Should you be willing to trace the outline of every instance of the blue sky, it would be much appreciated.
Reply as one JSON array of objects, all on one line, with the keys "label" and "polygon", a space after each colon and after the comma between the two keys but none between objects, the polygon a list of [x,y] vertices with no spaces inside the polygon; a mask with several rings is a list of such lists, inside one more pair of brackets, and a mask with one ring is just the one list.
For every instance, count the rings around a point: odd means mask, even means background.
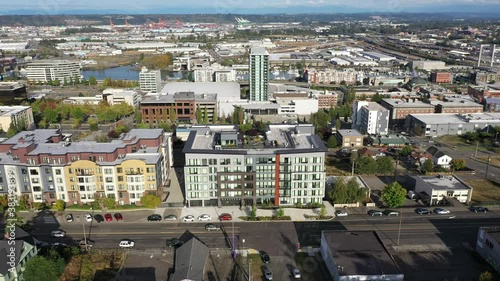
[{"label": "blue sky", "polygon": [[500,0],[210,0],[128,0],[16,0],[9,1],[8,5],[3,5],[1,13],[7,14],[22,11],[39,14],[58,14],[70,11],[85,13],[85,11],[92,11],[105,13],[110,12],[115,12],[136,14],[147,13],[224,13],[287,13],[326,12],[330,13],[339,12],[388,12],[392,13],[406,11],[429,12],[441,12],[445,11],[460,12],[480,11],[491,12],[499,12]]}]

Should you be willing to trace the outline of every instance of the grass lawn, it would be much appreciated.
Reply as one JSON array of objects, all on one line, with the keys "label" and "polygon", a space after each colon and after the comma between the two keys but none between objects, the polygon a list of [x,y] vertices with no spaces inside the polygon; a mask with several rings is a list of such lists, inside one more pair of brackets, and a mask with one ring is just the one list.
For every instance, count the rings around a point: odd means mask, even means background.
[{"label": "grass lawn", "polygon": [[466,181],[473,189],[472,197],[472,201],[479,202],[500,201],[500,185],[496,183],[489,180],[483,179],[478,179],[474,180]]},{"label": "grass lawn", "polygon": [[63,274],[60,280],[86,280],[103,281],[112,280],[115,276],[119,267],[126,255],[121,251],[104,251],[98,250],[96,251],[92,251],[87,254],[81,254],[73,257],[67,265]]},{"label": "grass lawn", "polygon": [[250,263],[251,270],[251,274],[252,280],[261,280],[263,279],[261,266],[263,265],[262,260],[259,254],[251,254],[247,256]]},{"label": "grass lawn", "polygon": [[300,252],[295,255],[295,260],[298,267],[300,271],[302,276],[302,280],[309,280],[313,281],[320,280],[324,280],[325,277],[320,269],[318,264],[318,260],[314,257],[309,257],[308,253]]},{"label": "grass lawn", "polygon": [[[498,167],[500,167],[500,158],[490,158],[490,165]],[[485,163],[487,163],[488,159],[489,158],[476,158],[476,159]]]}]

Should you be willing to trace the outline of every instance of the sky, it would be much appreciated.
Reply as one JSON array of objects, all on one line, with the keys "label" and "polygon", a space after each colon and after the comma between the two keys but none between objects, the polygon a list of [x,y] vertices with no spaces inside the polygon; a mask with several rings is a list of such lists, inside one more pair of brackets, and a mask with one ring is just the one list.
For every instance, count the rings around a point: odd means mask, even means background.
[{"label": "sky", "polygon": [[317,13],[374,12],[392,13],[409,12],[500,12],[500,0],[132,0],[85,0],[81,1],[69,0],[10,0],[8,5],[3,5],[0,14],[42,14],[53,15],[67,13],[126,13],[135,14],[158,13],[219,13],[223,14],[234,13],[238,14],[265,13]]}]

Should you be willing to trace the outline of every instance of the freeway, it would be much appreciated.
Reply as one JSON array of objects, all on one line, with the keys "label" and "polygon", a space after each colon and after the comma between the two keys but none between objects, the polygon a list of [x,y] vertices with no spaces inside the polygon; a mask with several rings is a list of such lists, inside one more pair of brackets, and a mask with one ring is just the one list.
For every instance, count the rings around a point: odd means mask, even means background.
[{"label": "freeway", "polygon": [[[473,243],[479,227],[500,225],[500,217],[497,211],[486,213],[474,213],[464,210],[455,212],[451,215],[437,215],[421,216],[409,211],[405,212],[402,217],[371,217],[365,214],[357,214],[353,212],[349,217],[339,218],[330,221],[274,222],[222,222],[222,231],[210,232],[204,229],[205,223],[137,222],[132,223],[120,222],[83,224],[77,223],[59,224],[47,224],[35,225],[35,229],[31,233],[39,240],[52,243],[57,242],[71,244],[83,238],[83,226],[85,226],[85,235],[95,241],[95,248],[117,248],[120,239],[133,239],[136,243],[136,248],[166,248],[165,241],[170,238],[180,238],[185,237],[187,231],[196,236],[210,248],[230,248],[233,243],[239,248],[250,248],[268,251],[271,255],[284,256],[294,252],[297,246],[318,246],[322,230],[341,231],[377,231],[383,242],[387,245],[397,245],[399,239],[400,245],[419,244],[436,244],[443,243],[448,246],[460,245],[465,242]],[[56,229],[64,229],[68,235],[64,238],[50,238],[50,232]]]}]

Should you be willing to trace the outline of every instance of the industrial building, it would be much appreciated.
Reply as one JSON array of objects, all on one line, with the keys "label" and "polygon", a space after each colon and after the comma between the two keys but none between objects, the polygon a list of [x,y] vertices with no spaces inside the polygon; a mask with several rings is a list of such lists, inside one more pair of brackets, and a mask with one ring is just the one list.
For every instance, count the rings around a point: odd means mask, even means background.
[{"label": "industrial building", "polygon": [[424,70],[428,71],[437,70],[441,70],[446,68],[445,63],[446,62],[440,61],[421,60],[419,61],[412,61],[411,64],[411,68],[414,69]]},{"label": "industrial building", "polygon": [[500,113],[478,113],[474,114],[409,114],[406,123],[407,131],[416,135],[425,136],[461,135],[469,132],[473,132],[490,127],[500,126]]},{"label": "industrial building", "polygon": [[61,85],[64,81],[69,82],[72,80],[77,80],[81,79],[81,75],[80,70],[81,67],[79,62],[75,61],[63,60],[40,60],[34,61],[28,63],[26,67],[26,77],[31,81],[42,82],[46,83],[50,81],[54,81],[57,80],[61,82]]},{"label": "industrial building", "polygon": [[156,93],[158,93],[161,89],[161,74],[160,70],[149,70],[145,67],[144,66],[139,74],[139,81],[140,89],[145,92]]},{"label": "industrial building", "polygon": [[500,273],[500,227],[496,226],[497,227],[481,227],[479,228],[475,250],[479,255],[499,273]]},{"label": "industrial building", "polygon": [[426,103],[413,99],[404,100],[402,99],[383,99],[381,103],[382,106],[389,110],[390,113],[389,118],[389,126],[393,126],[393,131],[397,127],[402,129],[406,119],[408,115],[413,114],[434,113],[435,109],[433,105]]},{"label": "industrial building", "polygon": [[410,176],[410,185],[414,186],[414,190],[419,197],[426,204],[432,206],[445,204],[451,200],[456,200],[462,203],[468,204],[471,201],[473,188],[456,176],[452,175],[445,176],[441,175],[435,176]]},{"label": "industrial building", "polygon": [[360,53],[365,57],[379,62],[389,62],[395,60],[396,60],[396,58],[391,56],[376,52],[364,51]]},{"label": "industrial building", "polygon": [[314,134],[314,128],[311,124],[284,125],[267,125],[265,134],[256,136],[242,135],[236,125],[193,126],[183,150],[186,163],[184,169],[185,193],[188,206],[247,206],[271,203],[275,206],[289,206],[299,203],[321,203],[323,199],[325,190],[325,153],[328,151],[319,137]]},{"label": "industrial building", "polygon": [[442,83],[449,84],[453,82],[453,77],[452,73],[448,72],[432,72],[431,75],[431,82],[436,83]]},{"label": "industrial building", "polygon": [[264,48],[260,47],[255,47],[250,50],[249,67],[249,73],[250,95],[250,100],[254,102],[263,102],[268,101],[269,65],[269,54]]}]

